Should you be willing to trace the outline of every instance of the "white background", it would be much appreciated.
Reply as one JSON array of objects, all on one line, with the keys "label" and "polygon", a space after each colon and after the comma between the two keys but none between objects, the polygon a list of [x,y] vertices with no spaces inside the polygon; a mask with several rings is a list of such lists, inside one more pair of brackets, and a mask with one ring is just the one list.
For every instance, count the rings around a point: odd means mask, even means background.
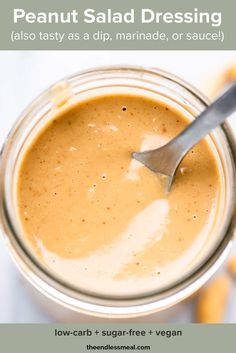
[{"label": "white background", "polygon": [[[200,51],[185,52],[171,51],[165,52],[149,51],[102,51],[76,51],[72,52],[66,51],[55,52],[49,51],[20,51],[16,52],[0,52],[0,78],[1,82],[0,99],[0,146],[3,142],[14,121],[25,106],[37,95],[49,85],[65,76],[85,68],[102,65],[127,64],[159,67],[169,71],[183,78],[196,86],[201,90],[207,92],[209,85],[214,84],[215,77],[226,67],[232,63],[236,64],[236,52]],[[51,322],[52,320],[36,303],[25,287],[24,283],[15,266],[11,260],[1,237],[0,242],[0,322]],[[190,322],[194,320],[194,304],[190,302],[183,306],[179,312],[165,321],[176,322]],[[236,295],[236,286],[235,286],[226,315],[226,322],[236,322],[236,300],[232,300]],[[230,119],[236,131],[236,119]]]}]

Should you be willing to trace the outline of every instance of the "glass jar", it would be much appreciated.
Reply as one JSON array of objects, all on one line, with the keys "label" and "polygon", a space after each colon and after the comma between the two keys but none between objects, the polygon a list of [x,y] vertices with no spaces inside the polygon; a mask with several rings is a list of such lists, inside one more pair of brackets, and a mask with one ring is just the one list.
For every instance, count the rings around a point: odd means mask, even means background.
[{"label": "glass jar", "polygon": [[235,168],[236,154],[235,141],[230,127],[226,122],[211,133],[208,138],[221,162],[225,191],[220,221],[217,228],[214,242],[205,254],[201,262],[184,276],[164,288],[131,296],[110,296],[94,293],[74,287],[53,273],[35,257],[26,241],[17,221],[16,210],[16,174],[24,152],[37,134],[61,106],[71,104],[79,100],[106,93],[131,93],[144,95],[156,99],[174,107],[183,112],[190,120],[195,118],[209,103],[207,99],[193,87],[175,76],[161,70],[138,67],[128,67],[103,67],[80,72],[63,80],[45,91],[29,105],[21,115],[9,134],[1,153],[0,178],[0,211],[2,228],[10,251],[16,263],[23,274],[33,286],[46,296],[60,305],[73,311],[102,317],[127,318],[148,314],[163,310],[177,303],[190,296],[206,282],[220,266],[226,257],[231,244],[234,229],[235,185]]}]

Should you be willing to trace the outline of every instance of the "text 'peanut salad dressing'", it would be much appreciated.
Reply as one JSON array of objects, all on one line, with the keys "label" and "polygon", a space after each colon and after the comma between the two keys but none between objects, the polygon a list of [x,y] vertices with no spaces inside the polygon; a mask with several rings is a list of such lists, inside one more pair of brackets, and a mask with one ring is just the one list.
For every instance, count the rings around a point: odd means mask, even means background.
[{"label": "text 'peanut salad dressing'", "polygon": [[131,152],[155,148],[164,144],[185,128],[189,121],[180,112],[153,99],[137,95],[120,94],[98,96],[76,104],[56,114],[54,118],[35,139],[25,154],[19,170],[17,192],[17,199],[21,225],[34,253],[47,267],[61,278],[76,286],[88,290],[106,294],[132,294],[162,287],[176,280],[193,267],[209,239],[217,215],[221,189],[221,180],[216,158],[207,140],[202,141],[190,151],[178,170],[171,192],[167,194],[163,186],[163,180],[131,157]]}]

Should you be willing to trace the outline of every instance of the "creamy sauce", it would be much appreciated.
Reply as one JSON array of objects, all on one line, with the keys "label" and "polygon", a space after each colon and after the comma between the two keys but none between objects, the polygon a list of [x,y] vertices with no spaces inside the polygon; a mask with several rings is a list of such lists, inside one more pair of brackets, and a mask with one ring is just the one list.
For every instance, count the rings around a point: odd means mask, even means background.
[{"label": "creamy sauce", "polygon": [[206,140],[201,141],[185,158],[177,174],[171,193],[166,194],[162,180],[138,162],[131,159],[131,152],[161,146],[186,127],[188,120],[175,110],[149,98],[139,96],[122,94],[98,97],[85,101],[58,113],[33,142],[25,154],[19,171],[17,196],[19,213],[25,236],[29,242],[36,256],[54,272],[75,285],[106,294],[113,293],[117,294],[134,293],[160,287],[177,279],[192,267],[210,236],[215,219],[221,190],[220,178],[215,158]]}]

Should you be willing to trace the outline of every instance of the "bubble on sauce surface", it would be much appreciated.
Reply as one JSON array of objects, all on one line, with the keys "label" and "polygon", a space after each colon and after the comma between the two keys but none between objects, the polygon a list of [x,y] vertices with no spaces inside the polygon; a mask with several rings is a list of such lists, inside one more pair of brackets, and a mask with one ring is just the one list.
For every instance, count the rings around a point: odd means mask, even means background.
[{"label": "bubble on sauce surface", "polygon": [[71,152],[73,152],[78,150],[76,147],[72,146],[69,148],[70,153]]}]

